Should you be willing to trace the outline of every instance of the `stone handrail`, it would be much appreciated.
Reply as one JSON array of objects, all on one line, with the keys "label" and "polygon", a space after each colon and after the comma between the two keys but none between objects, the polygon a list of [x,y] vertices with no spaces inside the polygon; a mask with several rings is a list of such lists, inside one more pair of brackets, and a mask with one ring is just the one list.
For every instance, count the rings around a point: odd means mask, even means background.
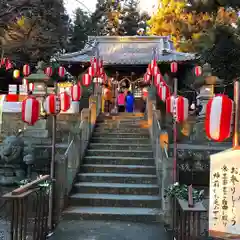
[{"label": "stone handrail", "polygon": [[[176,223],[177,212],[180,211],[187,216],[194,213],[197,217],[199,213],[199,217],[206,214],[206,210],[202,203],[199,203],[190,208],[185,206],[188,206],[188,202],[183,200],[175,199],[164,198],[165,192],[169,185],[173,183],[172,179],[173,159],[168,156],[168,152],[167,147],[163,149],[160,143],[160,134],[165,131],[161,127],[161,111],[156,109],[156,105],[154,101],[148,99],[146,113],[147,111],[147,119],[149,127],[154,155],[156,170],[160,191],[162,198],[161,206],[164,214],[164,221],[172,230],[176,228],[180,229],[178,236],[174,236],[180,240],[186,239],[185,235],[186,229],[178,228],[179,222],[183,223],[184,219],[178,218]],[[201,230],[200,227],[197,231],[193,231],[189,234],[194,234],[194,236],[199,236]],[[188,218],[189,223],[193,224],[193,222]],[[203,223],[199,219],[198,223]],[[182,238],[183,235],[185,238]],[[175,202],[175,204],[172,203]]]},{"label": "stone handrail", "polygon": [[66,202],[69,194],[72,188],[72,184],[74,183],[76,176],[81,166],[84,155],[98,116],[101,110],[101,97],[97,96],[91,96],[90,101],[89,108],[82,109],[81,116],[81,120],[78,129],[76,129],[76,133],[71,133],[68,146],[64,154],[56,163],[56,177],[55,175],[56,183],[56,199],[60,199],[59,203],[55,203],[56,208],[55,210],[56,220],[57,222]]},{"label": "stone handrail", "polygon": [[[172,177],[171,179],[172,171],[172,161],[168,156],[167,150],[166,149],[162,149],[160,145],[160,135],[163,130],[162,131],[161,124],[161,111],[156,109],[156,103],[148,98],[147,103],[147,109],[146,107],[147,114],[147,118],[152,145],[153,149],[157,175],[159,188],[160,190],[160,194],[163,198],[165,193],[165,189],[172,183]],[[162,205],[161,207],[164,213],[164,218],[166,222],[167,223],[172,220],[169,211],[170,206],[167,200],[168,199],[162,199],[161,203]]]}]

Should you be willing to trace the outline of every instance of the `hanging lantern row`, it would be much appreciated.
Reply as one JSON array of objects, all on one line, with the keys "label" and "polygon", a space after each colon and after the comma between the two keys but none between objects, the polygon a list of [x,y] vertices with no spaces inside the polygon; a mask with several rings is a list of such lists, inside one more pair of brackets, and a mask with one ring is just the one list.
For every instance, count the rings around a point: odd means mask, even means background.
[{"label": "hanging lantern row", "polygon": [[[86,72],[82,77],[82,85],[87,87],[88,86],[92,83],[92,79],[95,78],[101,78],[103,83],[105,83],[107,80],[107,76],[105,72],[104,71],[103,64],[103,60],[95,57],[90,60],[90,66],[87,70],[87,74]],[[99,83],[97,82],[96,82],[97,84]]]},{"label": "hanging lantern row", "polygon": [[[156,87],[158,96],[161,101],[166,103],[166,109],[168,113],[173,114],[174,117],[177,122],[181,122],[185,121],[188,117],[188,113],[189,105],[188,99],[181,96],[176,96],[178,97],[171,96],[171,92],[170,89],[164,80],[164,79],[158,67],[156,59],[153,59],[149,65],[148,66],[147,71],[144,75],[144,82],[148,84],[151,80],[151,76],[153,80],[153,83]],[[178,69],[178,65],[177,62],[172,62],[170,66],[171,69],[170,69],[172,73],[176,73]]]},{"label": "hanging lantern row", "polygon": [[[223,141],[228,138],[231,134],[234,111],[234,103],[228,96],[222,95],[215,95],[207,104],[206,109],[206,113],[205,126],[206,134],[208,138],[218,142]],[[144,82],[148,84],[151,80],[151,75],[153,78],[154,82],[153,82],[156,87],[158,95],[160,100],[166,103],[166,111],[171,114],[172,114],[176,122],[182,122],[188,119],[189,102],[188,99],[181,96],[171,96],[170,90],[163,78],[157,66],[157,62],[153,59],[148,66],[147,71],[144,75]],[[172,74],[178,72],[178,66],[176,62],[172,62],[170,66]],[[198,77],[202,75],[202,70],[201,66],[196,66],[194,69],[194,74]]]},{"label": "hanging lantern row", "polygon": [[[65,92],[63,92],[58,95],[54,94],[49,95],[44,99],[43,106],[44,109],[48,115],[55,115],[60,113],[60,111],[66,112],[70,107],[71,103],[71,97]],[[26,123],[30,125],[33,125],[38,121],[40,113],[40,104],[38,100],[34,97],[32,96],[28,96],[22,103],[22,120]]]},{"label": "hanging lantern row", "polygon": [[[23,75],[26,77],[30,75],[30,66],[26,64],[26,65],[23,66]],[[58,69],[58,73],[59,77],[63,78],[65,76],[66,72],[65,68],[61,66]],[[51,67],[47,67],[44,72],[45,72],[46,75],[50,77],[53,75],[53,71]],[[20,77],[20,71],[21,70],[15,69],[13,73],[13,77],[17,79],[18,78]]]}]

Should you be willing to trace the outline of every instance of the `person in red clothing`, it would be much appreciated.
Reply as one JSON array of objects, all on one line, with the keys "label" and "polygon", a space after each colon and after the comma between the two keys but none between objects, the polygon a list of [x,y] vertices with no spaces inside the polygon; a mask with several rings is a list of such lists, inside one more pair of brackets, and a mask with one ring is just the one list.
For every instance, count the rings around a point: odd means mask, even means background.
[{"label": "person in red clothing", "polygon": [[123,91],[121,90],[120,90],[118,95],[117,102],[118,108],[118,112],[125,112],[125,95]]}]

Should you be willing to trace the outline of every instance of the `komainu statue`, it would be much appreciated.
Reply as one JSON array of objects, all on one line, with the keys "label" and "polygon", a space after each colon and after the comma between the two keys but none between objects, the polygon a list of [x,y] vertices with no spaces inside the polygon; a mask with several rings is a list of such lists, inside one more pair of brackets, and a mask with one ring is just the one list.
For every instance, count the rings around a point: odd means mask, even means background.
[{"label": "komainu statue", "polygon": [[24,151],[24,142],[22,138],[18,136],[8,136],[3,142],[0,146],[0,185],[11,185],[15,184],[25,178],[27,173],[28,163],[23,160],[25,160],[24,156],[26,153],[26,151]]}]

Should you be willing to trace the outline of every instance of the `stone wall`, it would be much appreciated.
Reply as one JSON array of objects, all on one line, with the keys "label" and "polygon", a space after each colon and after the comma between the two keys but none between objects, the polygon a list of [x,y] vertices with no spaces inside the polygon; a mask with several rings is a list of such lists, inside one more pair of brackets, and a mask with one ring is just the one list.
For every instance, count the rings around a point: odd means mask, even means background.
[{"label": "stone wall", "polygon": [[[80,113],[78,114],[59,114],[57,117],[57,142],[67,142],[67,137],[69,133],[70,129],[72,131],[80,124],[81,120],[81,115]],[[0,138],[1,142],[6,136],[15,135],[20,129],[24,131],[24,127],[26,127],[26,123],[25,125],[21,118],[21,113],[3,113],[2,120]],[[47,127],[49,131],[49,136],[51,136],[52,129],[51,128],[51,122],[52,120],[50,116],[47,120]],[[39,144],[45,144],[50,142],[39,138]]]},{"label": "stone wall", "polygon": [[1,130],[0,139],[1,141],[7,136],[13,135],[17,133],[19,129],[24,129],[24,123],[21,119],[21,113],[3,113],[2,118]]}]

